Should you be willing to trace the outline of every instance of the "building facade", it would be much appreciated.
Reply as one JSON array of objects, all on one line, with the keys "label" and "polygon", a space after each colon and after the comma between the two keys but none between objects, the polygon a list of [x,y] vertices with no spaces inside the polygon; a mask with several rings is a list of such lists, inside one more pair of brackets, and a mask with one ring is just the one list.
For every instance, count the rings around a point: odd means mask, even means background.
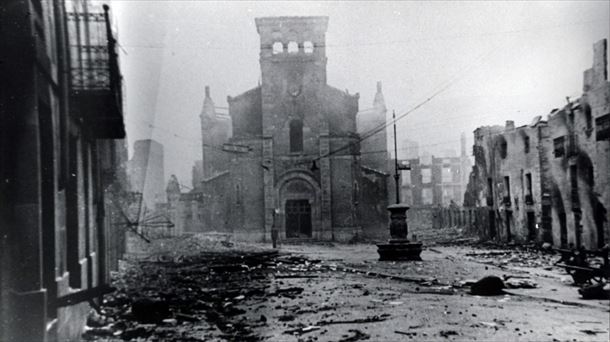
[{"label": "building facade", "polygon": [[[201,117],[204,146],[203,175],[199,184],[187,194],[182,194],[176,214],[189,222],[184,225],[186,231],[216,231],[232,233],[236,238],[260,241],[268,239],[274,226],[278,229],[281,238],[337,240],[347,240],[362,235],[363,229],[360,210],[363,167],[369,167],[373,172],[368,176],[375,179],[381,177],[385,186],[383,158],[370,162],[370,167],[361,162],[357,119],[359,95],[341,91],[328,85],[326,81],[326,56],[325,39],[328,17],[276,17],[255,19],[260,39],[261,85],[234,97],[228,96],[231,131],[221,127],[212,133],[210,119],[220,120],[207,90]],[[380,121],[376,115],[385,119],[385,108],[380,84],[373,110],[363,114],[375,125]],[[385,154],[385,130],[371,142],[384,145],[378,157]],[[375,229],[386,224],[387,216],[383,207],[383,222],[379,222]],[[223,143],[220,135],[231,136]],[[370,186],[378,186],[380,182],[373,180]],[[385,188],[378,193],[385,197]]]},{"label": "building facade", "polygon": [[4,43],[1,50],[0,133],[0,174],[3,180],[0,186],[0,226],[2,230],[0,274],[0,341],[55,341],[78,340],[89,309],[87,302],[100,297],[109,281],[109,271],[116,268],[122,253],[123,234],[116,226],[122,218],[115,203],[125,189],[125,170],[121,167],[126,158],[126,149],[121,139],[125,137],[122,109],[121,81],[114,39],[110,28],[108,8],[95,8],[86,1],[72,1],[65,7],[65,1],[18,1],[6,0],[0,6],[0,40]]},{"label": "building facade", "polygon": [[511,120],[505,126],[481,127],[474,131],[475,138],[474,151],[475,161],[465,199],[465,206],[487,206],[489,211],[488,228],[484,235],[489,238],[507,241],[525,242],[529,241],[548,242],[561,247],[584,247],[594,249],[603,246],[609,242],[608,209],[609,204],[610,160],[609,140],[610,136],[610,87],[607,77],[607,46],[606,39],[594,44],[594,60],[593,67],[584,72],[583,96],[575,100],[567,99],[567,104],[560,109],[554,109],[545,121],[538,115],[530,125],[515,128]]},{"label": "building facade", "polygon": [[401,202],[415,207],[428,206],[441,206],[446,207],[452,205],[462,205],[464,194],[466,190],[468,173],[471,167],[471,163],[469,158],[466,154],[465,143],[465,139],[462,135],[461,143],[462,145],[460,157],[436,157],[432,156],[427,163],[425,157],[399,161],[403,164],[408,165],[410,169],[401,171]]}]

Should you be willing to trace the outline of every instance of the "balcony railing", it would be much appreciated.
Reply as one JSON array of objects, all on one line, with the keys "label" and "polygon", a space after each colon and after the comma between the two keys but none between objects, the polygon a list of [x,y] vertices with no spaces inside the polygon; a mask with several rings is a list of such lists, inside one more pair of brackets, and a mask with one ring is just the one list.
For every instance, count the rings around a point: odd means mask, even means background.
[{"label": "balcony railing", "polygon": [[109,20],[108,6],[104,5],[103,12],[73,12],[68,14],[68,25],[71,59],[70,80],[72,107],[75,114],[84,120],[87,126],[93,128],[91,132],[95,138],[124,138],[125,134],[122,109],[122,86],[115,40],[113,36]]}]

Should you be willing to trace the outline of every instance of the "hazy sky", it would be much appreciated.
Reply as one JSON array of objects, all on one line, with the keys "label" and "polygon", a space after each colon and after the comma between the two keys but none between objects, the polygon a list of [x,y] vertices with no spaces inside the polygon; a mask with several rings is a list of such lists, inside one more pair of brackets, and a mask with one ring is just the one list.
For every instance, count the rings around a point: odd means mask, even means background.
[{"label": "hazy sky", "polygon": [[566,95],[575,98],[582,94],[582,72],[592,66],[592,44],[610,36],[610,10],[608,1],[541,2],[459,1],[336,2],[294,1],[284,2],[138,1],[114,0],[112,4],[121,47],[121,63],[126,89],[126,123],[131,151],[134,140],[152,138],[165,146],[165,175],[176,174],[181,182],[189,186],[193,161],[201,158],[199,114],[202,106],[205,85],[209,85],[216,106],[227,107],[226,95],[235,96],[256,86],[260,78],[259,40],[254,21],[255,17],[322,15],[330,17],[327,35],[328,84],[360,95],[360,109],[371,107],[377,81],[381,81],[387,106],[401,115],[440,91],[431,101],[398,122],[399,141],[406,138],[419,142],[421,149],[438,154],[451,147],[459,152],[459,133],[465,132],[471,145],[473,129],[481,125],[502,124],[513,119],[517,125],[529,124],[536,114],[545,117],[551,110],[566,103]]}]

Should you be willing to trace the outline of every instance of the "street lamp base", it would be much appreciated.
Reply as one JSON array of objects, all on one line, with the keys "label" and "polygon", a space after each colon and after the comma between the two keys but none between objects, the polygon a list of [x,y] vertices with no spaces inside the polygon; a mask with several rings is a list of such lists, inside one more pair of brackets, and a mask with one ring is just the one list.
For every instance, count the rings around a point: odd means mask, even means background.
[{"label": "street lamp base", "polygon": [[386,244],[378,244],[378,252],[380,261],[422,261],[420,255],[422,251],[422,242],[410,242],[405,239],[392,239]]}]

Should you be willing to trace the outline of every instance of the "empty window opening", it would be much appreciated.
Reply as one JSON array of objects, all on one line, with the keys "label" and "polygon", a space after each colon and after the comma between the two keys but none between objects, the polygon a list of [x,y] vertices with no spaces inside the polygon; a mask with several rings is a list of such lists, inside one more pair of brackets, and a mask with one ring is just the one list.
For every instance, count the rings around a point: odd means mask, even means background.
[{"label": "empty window opening", "polygon": [[493,183],[492,178],[488,178],[487,181],[487,204],[488,206],[492,206],[493,204]]},{"label": "empty window opening", "polygon": [[525,176],[525,188],[526,186],[525,192],[526,190],[525,198],[525,202],[530,205],[533,204],[532,182],[532,177],[531,173],[527,173]]},{"label": "empty window opening", "polygon": [[504,179],[504,203],[506,206],[510,206],[511,202],[510,183],[510,178],[509,176],[505,176]]},{"label": "empty window opening", "polygon": [[554,149],[554,153],[555,157],[560,157],[564,156],[565,152],[565,137],[560,137],[553,140]]},{"label": "empty window opening", "polygon": [[298,44],[296,42],[292,41],[288,43],[288,53],[297,53],[298,51]]},{"label": "empty window opening", "polygon": [[588,138],[591,134],[593,130],[593,120],[591,111],[591,107],[589,105],[585,103],[583,110],[584,111],[585,121],[585,134],[586,134]]},{"label": "empty window opening", "polygon": [[304,48],[304,52],[309,54],[313,53],[314,47],[313,43],[310,41],[305,41],[303,45]]},{"label": "empty window opening", "polygon": [[421,168],[421,177],[422,181],[420,181],[424,184],[431,183],[432,181],[432,174],[431,169],[427,168],[423,168],[422,170]]},{"label": "empty window opening", "polygon": [[529,153],[530,149],[530,137],[526,135],[524,137],[524,151],[525,153]]},{"label": "empty window opening", "polygon": [[505,159],[507,156],[507,144],[506,140],[502,139],[502,140],[500,143],[500,155],[502,159]]},{"label": "empty window opening", "polygon": [[426,188],[422,189],[422,201],[424,205],[429,205],[433,204],[433,193],[431,188]]},{"label": "empty window opening", "polygon": [[290,152],[303,152],[303,124],[301,120],[292,120],[290,123]]},{"label": "empty window opening", "polygon": [[283,53],[283,48],[284,48],[282,43],[280,42],[275,42],[272,47],[272,51],[274,55],[275,54]]},{"label": "empty window opening", "polygon": [[451,168],[447,167],[443,167],[442,170],[442,182],[445,183],[449,183],[453,182],[453,174]]}]

